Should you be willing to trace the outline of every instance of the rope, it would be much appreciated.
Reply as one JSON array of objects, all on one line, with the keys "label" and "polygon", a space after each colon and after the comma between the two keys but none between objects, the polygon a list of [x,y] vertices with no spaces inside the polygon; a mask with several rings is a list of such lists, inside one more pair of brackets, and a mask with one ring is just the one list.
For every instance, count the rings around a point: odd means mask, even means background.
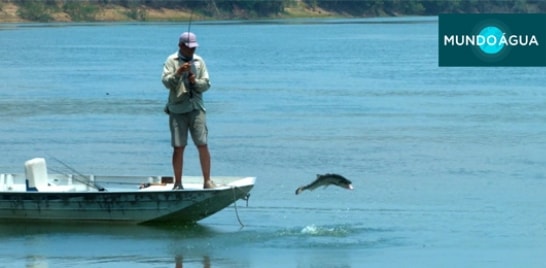
[{"label": "rope", "polygon": [[233,196],[234,202],[235,211],[237,219],[241,227],[244,227],[244,225],[241,220],[239,216],[237,205],[237,204],[236,200],[237,202],[235,191],[235,187],[231,187],[232,189]]},{"label": "rope", "polygon": [[[231,186],[232,190],[234,202],[234,206],[237,219],[241,227],[244,227],[244,225],[241,220],[239,216],[237,204],[237,202],[235,190],[238,187]],[[244,197],[240,199],[242,199],[247,201],[247,208],[248,206],[248,200],[250,195],[248,194]]]}]

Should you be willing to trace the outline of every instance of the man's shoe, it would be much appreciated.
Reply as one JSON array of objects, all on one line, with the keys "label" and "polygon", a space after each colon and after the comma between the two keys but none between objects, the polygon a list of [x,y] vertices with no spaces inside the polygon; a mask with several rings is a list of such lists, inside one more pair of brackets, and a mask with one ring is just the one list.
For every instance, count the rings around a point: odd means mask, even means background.
[{"label": "man's shoe", "polygon": [[177,183],[175,183],[173,189],[171,190],[182,190],[184,189],[182,185],[183,184]]},{"label": "man's shoe", "polygon": [[206,189],[211,189],[216,187],[216,186],[213,181],[209,180],[210,181],[205,181],[204,186],[203,188]]}]

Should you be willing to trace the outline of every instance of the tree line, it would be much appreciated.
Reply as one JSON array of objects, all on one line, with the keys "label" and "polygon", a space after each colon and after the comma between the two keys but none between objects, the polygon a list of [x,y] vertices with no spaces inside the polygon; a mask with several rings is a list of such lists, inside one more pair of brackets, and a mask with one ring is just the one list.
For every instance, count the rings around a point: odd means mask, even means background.
[{"label": "tree line", "polygon": [[441,13],[540,13],[546,12],[546,1],[542,0],[404,0],[287,0],[166,0],[162,1],[154,0],[46,0],[39,1],[34,0],[3,0],[3,2],[11,2],[19,6],[19,16],[25,19],[33,21],[45,21],[52,20],[50,13],[62,11],[70,15],[73,21],[93,21],[95,15],[100,8],[112,5],[118,5],[127,8],[127,16],[132,19],[139,20],[146,20],[145,9],[175,9],[190,10],[205,17],[218,19],[272,18],[282,16],[287,8],[301,6],[317,10],[355,17],[379,16],[416,15],[437,15]]},{"label": "tree line", "polygon": [[363,1],[323,0],[304,0],[307,4],[338,12],[345,13],[354,16],[401,15],[437,15],[443,13],[537,13],[546,11],[546,1],[542,0],[452,0],[448,1],[444,0],[367,0]]}]

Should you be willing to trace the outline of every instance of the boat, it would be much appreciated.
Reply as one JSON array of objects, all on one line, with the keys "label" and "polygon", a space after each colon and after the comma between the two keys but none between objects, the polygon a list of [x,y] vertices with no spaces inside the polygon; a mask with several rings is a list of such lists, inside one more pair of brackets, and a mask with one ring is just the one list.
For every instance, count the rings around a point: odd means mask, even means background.
[{"label": "boat", "polygon": [[45,158],[35,158],[25,162],[25,173],[0,173],[0,222],[30,221],[65,222],[108,222],[138,224],[166,223],[187,224],[195,223],[233,204],[236,208],[236,201],[240,199],[247,200],[255,183],[256,177],[239,177],[221,176],[211,177],[217,187],[210,189],[203,189],[203,178],[198,176],[183,176],[183,190],[173,190],[173,176],[111,176],[75,174],[48,174]]}]

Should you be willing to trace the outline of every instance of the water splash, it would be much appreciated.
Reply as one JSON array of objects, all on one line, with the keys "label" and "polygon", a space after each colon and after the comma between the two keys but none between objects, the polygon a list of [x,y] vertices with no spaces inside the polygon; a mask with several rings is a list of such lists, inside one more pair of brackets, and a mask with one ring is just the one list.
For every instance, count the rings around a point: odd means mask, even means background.
[{"label": "water splash", "polygon": [[301,234],[315,236],[345,236],[349,234],[351,230],[345,226],[336,226],[332,227],[324,226],[317,226],[313,224],[311,225],[305,226],[300,232]]}]

